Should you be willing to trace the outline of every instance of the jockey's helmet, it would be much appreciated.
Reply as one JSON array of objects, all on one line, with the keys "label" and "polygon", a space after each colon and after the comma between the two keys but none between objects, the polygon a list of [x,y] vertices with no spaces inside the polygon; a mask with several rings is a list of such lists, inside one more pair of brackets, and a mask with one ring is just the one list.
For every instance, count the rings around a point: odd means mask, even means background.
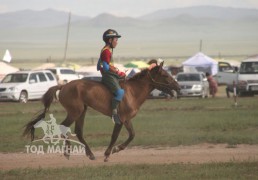
[{"label": "jockey's helmet", "polygon": [[105,43],[109,43],[108,42],[110,38],[116,38],[114,37],[119,38],[122,36],[118,34],[117,31],[116,31],[112,29],[109,29],[105,31],[103,35],[103,40]]}]

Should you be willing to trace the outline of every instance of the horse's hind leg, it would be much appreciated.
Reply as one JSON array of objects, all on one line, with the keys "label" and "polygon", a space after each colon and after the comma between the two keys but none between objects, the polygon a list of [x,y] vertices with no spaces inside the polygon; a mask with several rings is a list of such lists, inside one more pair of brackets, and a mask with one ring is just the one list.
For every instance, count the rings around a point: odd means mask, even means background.
[{"label": "horse's hind leg", "polygon": [[[65,138],[65,143],[64,145],[65,147],[64,152],[64,156],[68,159],[69,159],[71,146],[70,141],[67,140],[67,137],[66,139],[62,134],[63,138]],[[74,120],[70,114],[68,113],[66,118],[65,119],[65,120],[60,124],[65,126],[68,127],[74,122]]]},{"label": "horse's hind leg", "polygon": [[105,152],[105,157],[104,161],[107,162],[110,155],[113,147],[120,133],[121,129],[123,125],[124,124],[118,124],[116,123],[114,127],[110,143],[106,151]]},{"label": "horse's hind leg", "polygon": [[127,140],[123,143],[113,148],[112,153],[116,153],[120,151],[125,149],[128,145],[134,138],[135,136],[135,132],[133,128],[132,122],[130,120],[125,122],[124,121],[124,126],[125,126],[128,132],[129,136]]},{"label": "horse's hind leg", "polygon": [[90,160],[95,160],[95,157],[87,143],[84,139],[83,136],[83,132],[84,120],[87,109],[87,105],[86,107],[85,105],[84,110],[80,117],[75,123],[75,132],[78,139],[83,145],[84,143],[86,156],[88,156]]}]

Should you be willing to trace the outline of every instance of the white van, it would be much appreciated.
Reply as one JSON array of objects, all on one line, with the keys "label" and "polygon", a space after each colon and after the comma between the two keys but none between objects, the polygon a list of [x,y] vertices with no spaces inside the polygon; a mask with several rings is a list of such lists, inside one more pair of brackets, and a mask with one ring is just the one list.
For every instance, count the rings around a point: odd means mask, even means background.
[{"label": "white van", "polygon": [[0,101],[7,101],[9,100],[14,101],[18,101],[22,103],[27,103],[28,100],[40,99],[47,90],[51,87],[57,85],[57,81],[54,75],[51,71],[45,70],[41,70],[43,71],[21,71],[13,73],[7,74],[1,82],[0,85]]},{"label": "white van", "polygon": [[228,83],[227,87],[227,91],[233,92],[233,87],[232,85],[234,80],[236,83],[237,92],[239,95],[243,95],[247,94],[251,95],[258,94],[258,58],[253,58],[249,59],[248,59],[241,62],[240,70],[239,71],[236,75],[236,77],[231,79],[231,83]]},{"label": "white van", "polygon": [[238,68],[234,67],[232,67],[230,63],[226,62],[220,62],[222,61],[218,62],[218,73],[215,75],[214,76],[215,79],[219,85],[223,85],[232,84],[232,81],[237,79],[237,74]]},{"label": "white van", "polygon": [[253,94],[258,94],[258,59],[249,59],[242,61],[240,69],[238,74],[237,81],[237,87],[239,94],[246,94],[244,93]]},{"label": "white van", "polygon": [[59,85],[60,84],[65,84],[73,80],[79,79],[81,78],[80,75],[76,74],[77,73],[73,70],[69,68],[63,67],[57,67],[53,68],[50,68],[46,70],[50,70],[56,77]]}]

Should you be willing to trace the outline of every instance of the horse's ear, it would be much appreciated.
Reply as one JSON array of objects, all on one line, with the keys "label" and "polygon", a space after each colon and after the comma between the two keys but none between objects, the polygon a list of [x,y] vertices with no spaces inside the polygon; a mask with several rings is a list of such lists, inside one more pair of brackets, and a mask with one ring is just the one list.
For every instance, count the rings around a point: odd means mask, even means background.
[{"label": "horse's ear", "polygon": [[164,61],[163,60],[160,64],[159,68],[159,72],[161,72],[163,68]]}]

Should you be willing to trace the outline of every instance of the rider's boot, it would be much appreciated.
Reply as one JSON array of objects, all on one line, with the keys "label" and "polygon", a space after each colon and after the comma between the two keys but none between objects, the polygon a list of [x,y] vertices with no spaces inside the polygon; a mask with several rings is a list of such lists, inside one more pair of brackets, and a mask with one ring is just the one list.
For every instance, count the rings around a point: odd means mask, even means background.
[{"label": "rider's boot", "polygon": [[117,124],[121,124],[121,122],[120,118],[118,114],[118,108],[120,101],[117,101],[117,100],[113,98],[112,101],[112,117],[111,117],[113,122]]}]

